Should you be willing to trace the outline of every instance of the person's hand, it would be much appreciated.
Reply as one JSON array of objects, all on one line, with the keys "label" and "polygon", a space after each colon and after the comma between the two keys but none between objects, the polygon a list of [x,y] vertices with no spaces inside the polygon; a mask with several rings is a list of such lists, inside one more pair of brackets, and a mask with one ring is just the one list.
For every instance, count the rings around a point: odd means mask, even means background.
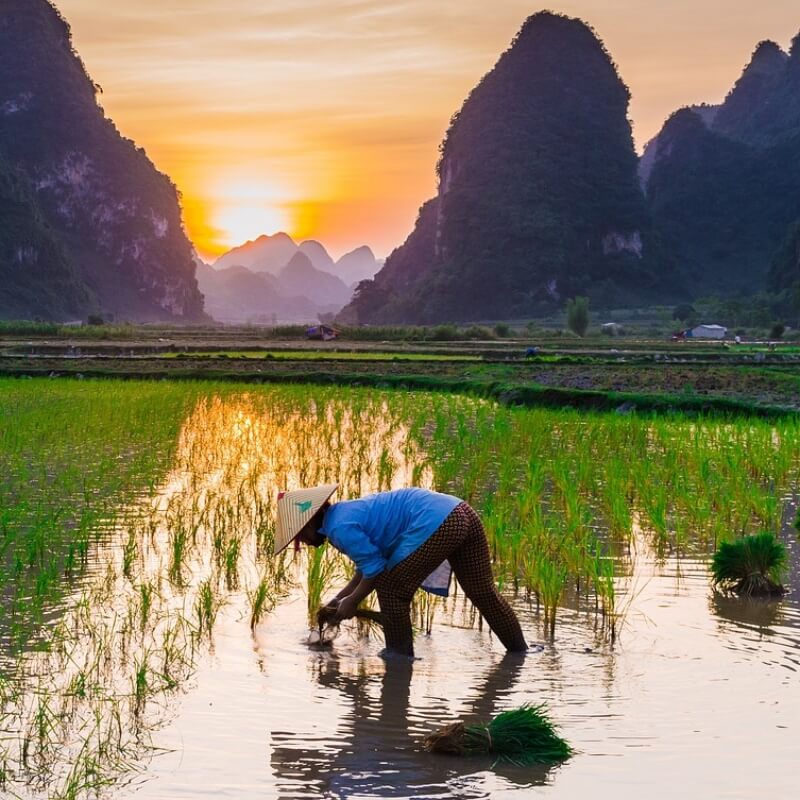
[{"label": "person's hand", "polygon": [[352,618],[356,613],[358,602],[351,594],[339,600],[336,613],[335,622],[340,622],[344,620]]}]

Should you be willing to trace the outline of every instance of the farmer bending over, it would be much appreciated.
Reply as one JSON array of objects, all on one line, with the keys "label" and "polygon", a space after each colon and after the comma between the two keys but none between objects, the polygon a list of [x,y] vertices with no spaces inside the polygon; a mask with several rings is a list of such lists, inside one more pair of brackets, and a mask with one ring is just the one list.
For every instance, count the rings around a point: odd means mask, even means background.
[{"label": "farmer bending over", "polygon": [[466,594],[507,649],[516,652],[526,651],[527,647],[518,619],[508,603],[499,595],[493,579],[486,535],[479,516],[467,503],[453,496],[417,488],[399,489],[332,504],[328,501],[339,485],[328,485],[284,493],[278,498],[275,554],[279,553],[292,541],[318,547],[327,540],[356,564],[354,578],[327,605],[337,607],[336,622],[353,617],[359,605],[370,592],[376,591],[382,615],[387,651],[413,656],[413,634],[410,614],[412,598],[418,588],[444,596],[448,594],[451,568]]}]

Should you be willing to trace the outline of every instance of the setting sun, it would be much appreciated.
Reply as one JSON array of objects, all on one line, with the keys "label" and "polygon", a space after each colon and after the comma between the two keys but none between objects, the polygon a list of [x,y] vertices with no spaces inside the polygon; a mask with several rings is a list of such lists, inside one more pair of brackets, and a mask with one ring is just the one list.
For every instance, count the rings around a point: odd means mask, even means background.
[{"label": "setting sun", "polygon": [[226,245],[233,247],[246,241],[254,239],[263,234],[273,234],[279,231],[285,231],[290,227],[287,213],[281,209],[264,205],[256,205],[249,203],[238,205],[225,206],[219,209],[214,220],[214,224],[221,232],[221,237]]},{"label": "setting sun", "polygon": [[288,194],[286,189],[273,183],[235,179],[228,179],[219,181],[213,192],[217,199],[216,206],[212,221],[221,241],[228,246],[235,246],[245,241],[254,239],[263,234],[273,234],[279,231],[289,231],[291,224],[291,216],[284,207]]}]

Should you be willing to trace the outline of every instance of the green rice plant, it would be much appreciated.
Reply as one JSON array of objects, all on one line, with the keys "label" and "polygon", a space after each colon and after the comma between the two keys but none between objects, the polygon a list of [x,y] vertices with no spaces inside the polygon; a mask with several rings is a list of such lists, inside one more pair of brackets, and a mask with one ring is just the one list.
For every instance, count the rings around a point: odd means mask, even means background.
[{"label": "green rice plant", "polygon": [[417,618],[417,627],[427,635],[431,635],[435,616],[437,608],[440,602],[441,598],[428,592],[421,591],[416,593],[414,597],[412,610]]},{"label": "green rice plant", "polygon": [[129,579],[131,576],[133,567],[138,554],[138,532],[135,528],[131,527],[128,532],[128,536],[123,549],[123,575]]},{"label": "green rice plant", "polygon": [[271,609],[274,605],[274,595],[269,581],[266,577],[262,577],[255,589],[248,593],[248,598],[251,610],[250,621],[250,628],[252,632],[263,618]]},{"label": "green rice plant", "polygon": [[170,581],[177,586],[181,586],[186,582],[183,574],[185,562],[186,550],[188,542],[188,533],[183,527],[179,527],[172,531],[170,536],[171,550],[171,559],[168,573]]},{"label": "green rice plant", "polygon": [[141,631],[144,631],[148,623],[153,602],[153,598],[155,591],[153,584],[149,582],[144,582],[139,585],[139,619]]},{"label": "green rice plant", "polygon": [[224,571],[226,588],[230,591],[238,588],[239,584],[239,559],[241,548],[241,544],[239,538],[233,537],[228,543],[224,552]]},{"label": "green rice plant", "polygon": [[141,661],[136,663],[134,673],[132,680],[132,694],[133,710],[134,716],[139,716],[143,711],[146,703],[149,690],[147,653],[145,653]]},{"label": "green rice plant", "polygon": [[711,568],[714,585],[726,591],[745,596],[769,596],[780,595],[785,591],[781,581],[787,565],[787,552],[785,546],[771,533],[765,532],[751,536],[747,536],[735,541],[721,543],[712,560]]},{"label": "green rice plant", "polygon": [[209,578],[201,583],[198,588],[195,604],[195,610],[197,621],[197,631],[199,639],[205,636],[211,637],[216,618],[221,605],[220,601],[212,584],[212,580]]},{"label": "green rice plant", "polygon": [[555,635],[556,614],[562,598],[567,581],[568,575],[567,569],[563,564],[545,557],[538,560],[537,579],[538,593],[541,598],[545,617],[545,625],[548,629],[551,637]]},{"label": "green rice plant", "polygon": [[331,556],[331,549],[324,543],[321,547],[313,548],[307,548],[307,607],[309,627],[313,628],[316,624],[317,611],[322,605],[323,597],[334,578],[339,572],[337,560]]},{"label": "green rice plant", "polygon": [[559,736],[545,706],[526,704],[518,708],[500,713],[488,722],[468,724],[460,722],[449,725],[427,736],[423,743],[424,749],[429,752],[460,756],[481,755],[492,755],[496,762],[506,762],[519,766],[528,766],[539,763],[549,764],[564,761],[574,754],[571,746]]}]

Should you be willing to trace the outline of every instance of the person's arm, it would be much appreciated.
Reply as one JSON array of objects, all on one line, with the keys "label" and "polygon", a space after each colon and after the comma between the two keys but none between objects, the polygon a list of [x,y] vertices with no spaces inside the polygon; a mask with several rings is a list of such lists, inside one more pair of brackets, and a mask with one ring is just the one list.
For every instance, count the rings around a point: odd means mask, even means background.
[{"label": "person's arm", "polygon": [[336,621],[340,621],[351,618],[354,616],[359,605],[373,590],[377,581],[378,575],[368,578],[361,577],[358,583],[350,593],[340,598],[339,602],[337,606]]},{"label": "person's arm", "polygon": [[361,571],[357,569],[353,577],[343,589],[339,591],[336,596],[326,603],[326,606],[333,607],[338,606],[338,605],[342,598],[352,593],[358,585],[362,579]]},{"label": "person's arm", "polygon": [[352,559],[356,567],[356,575],[346,588],[348,592],[338,594],[339,601],[336,605],[337,612],[336,620],[340,621],[353,617],[360,602],[374,589],[378,576],[384,572],[387,566],[387,560],[357,521],[348,521],[327,532],[330,543],[337,549]]}]

